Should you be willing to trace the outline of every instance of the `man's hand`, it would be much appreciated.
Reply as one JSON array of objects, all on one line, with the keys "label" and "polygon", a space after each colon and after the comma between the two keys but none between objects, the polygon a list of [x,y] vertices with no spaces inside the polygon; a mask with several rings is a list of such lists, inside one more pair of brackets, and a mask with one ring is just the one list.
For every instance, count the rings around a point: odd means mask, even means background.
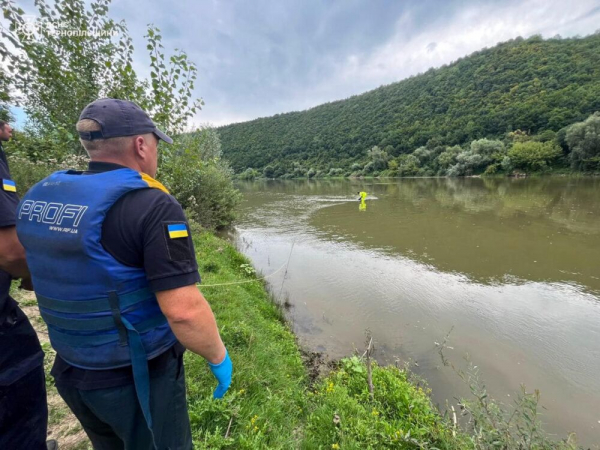
[{"label": "man's hand", "polygon": [[170,290],[157,292],[156,294],[160,308],[166,317],[173,332],[181,344],[191,351],[207,359],[214,374],[219,382],[219,386],[214,394],[215,398],[220,398],[227,390],[231,381],[232,363],[221,340],[214,316],[208,303],[195,285],[190,285]]},{"label": "man's hand", "polygon": [[215,377],[219,383],[213,394],[213,398],[218,399],[222,398],[229,388],[231,382],[233,369],[231,360],[227,351],[226,352],[225,357],[221,363],[217,364],[213,364],[209,362],[210,369]]},{"label": "man's hand", "polygon": [[8,227],[0,227],[0,268],[11,275],[15,278],[29,278],[30,276],[25,257],[25,250],[18,239],[15,226],[10,226]]}]

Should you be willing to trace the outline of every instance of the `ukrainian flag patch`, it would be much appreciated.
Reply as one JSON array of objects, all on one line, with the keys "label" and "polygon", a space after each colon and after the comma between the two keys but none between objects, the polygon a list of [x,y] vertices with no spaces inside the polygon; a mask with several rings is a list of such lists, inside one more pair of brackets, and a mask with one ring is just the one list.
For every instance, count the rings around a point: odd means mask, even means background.
[{"label": "ukrainian flag patch", "polygon": [[170,238],[172,239],[183,238],[188,237],[188,231],[186,226],[183,222],[179,224],[169,224],[167,227],[168,233]]},{"label": "ukrainian flag patch", "polygon": [[14,181],[7,179],[2,179],[2,184],[3,190],[4,190],[8,192],[16,192],[16,185]]}]

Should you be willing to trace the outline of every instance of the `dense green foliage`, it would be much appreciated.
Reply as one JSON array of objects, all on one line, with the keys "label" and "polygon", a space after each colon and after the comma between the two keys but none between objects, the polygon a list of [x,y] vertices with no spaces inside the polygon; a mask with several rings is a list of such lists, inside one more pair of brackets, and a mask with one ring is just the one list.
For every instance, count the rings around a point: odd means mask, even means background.
[{"label": "dense green foliage", "polygon": [[[335,168],[342,175],[377,175],[387,169],[393,171],[387,175],[423,175],[448,174],[447,169],[460,163],[449,175],[483,171],[489,164],[497,164],[490,171],[503,170],[502,160],[481,154],[471,147],[471,142],[485,138],[502,140],[506,148],[512,143],[506,134],[521,129],[526,136],[540,135],[546,141],[548,132],[563,134],[560,142],[567,151],[564,139],[565,127],[585,119],[600,108],[600,34],[583,38],[544,40],[537,36],[526,39],[519,38],[474,53],[451,64],[345,100],[325,104],[306,111],[283,114],[219,128],[225,156],[238,174],[251,167],[266,176],[307,176],[311,170],[318,176],[327,176]],[[469,152],[457,162],[457,144]],[[424,157],[431,160],[443,153],[436,164],[423,164]],[[420,155],[415,151],[424,147]],[[418,159],[405,157],[412,154]],[[504,167],[510,167],[508,159]]]},{"label": "dense green foliage", "polygon": [[20,196],[26,192],[35,184],[44,178],[59,170],[75,169],[84,170],[87,166],[87,158],[80,156],[73,156],[61,161],[53,160],[35,161],[16,155],[10,155],[11,175],[17,186],[17,191]]},{"label": "dense green foliage", "polygon": [[528,171],[532,171],[544,169],[548,163],[561,156],[562,152],[559,146],[552,141],[544,142],[538,142],[531,141],[527,142],[516,142],[508,153],[508,157],[513,165],[518,168]]},{"label": "dense green foliage", "polygon": [[159,177],[186,210],[187,216],[208,229],[222,228],[232,223],[235,217],[235,210],[241,199],[241,194],[233,186],[231,175],[231,171],[226,163],[221,158],[221,151],[219,137],[214,129],[204,128],[191,133],[178,136],[169,152],[164,154],[160,168]]},{"label": "dense green foliage", "polygon": [[596,113],[583,122],[575,124],[567,130],[565,138],[571,150],[570,157],[573,167],[585,169],[593,168],[600,169],[600,114]]}]

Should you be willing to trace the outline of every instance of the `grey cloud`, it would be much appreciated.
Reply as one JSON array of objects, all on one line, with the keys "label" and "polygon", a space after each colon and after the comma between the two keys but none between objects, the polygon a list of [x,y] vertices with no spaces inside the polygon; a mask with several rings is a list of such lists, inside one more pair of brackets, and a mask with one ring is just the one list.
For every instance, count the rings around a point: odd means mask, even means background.
[{"label": "grey cloud", "polygon": [[[143,75],[148,75],[148,58],[143,37],[148,23],[153,23],[162,30],[163,42],[167,53],[181,47],[198,66],[197,95],[204,98],[206,105],[197,118],[199,122],[213,121],[218,123],[243,120],[314,106],[320,103],[354,95],[423,70],[423,65],[446,63],[442,49],[446,40],[453,37],[444,35],[456,18],[477,9],[513,6],[515,11],[526,11],[530,7],[517,0],[337,0],[261,0],[245,1],[195,0],[161,1],[117,0],[109,7],[112,18],[126,20],[136,48],[134,56],[136,68]],[[373,60],[373,56],[392,43],[404,55],[404,67],[399,71],[385,61]],[[558,0],[548,0],[549,8],[569,9]],[[419,44],[418,52],[411,47],[420,35],[431,37]],[[419,60],[419,51],[431,56],[431,60]],[[540,5],[541,0],[526,0]],[[346,67],[354,68],[347,76]]]}]

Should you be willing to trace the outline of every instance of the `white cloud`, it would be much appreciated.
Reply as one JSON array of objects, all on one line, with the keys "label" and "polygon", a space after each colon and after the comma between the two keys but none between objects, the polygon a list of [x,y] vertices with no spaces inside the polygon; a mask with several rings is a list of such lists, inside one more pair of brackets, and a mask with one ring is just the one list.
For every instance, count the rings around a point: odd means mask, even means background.
[{"label": "white cloud", "polygon": [[254,119],[259,116],[235,114],[224,108],[220,110],[216,104],[214,108],[210,108],[210,106],[204,106],[202,111],[195,114],[191,121],[192,127],[198,127],[205,124],[215,127],[236,123],[248,121]]},{"label": "white cloud", "polygon": [[559,34],[565,37],[590,34],[598,28],[600,12],[598,0],[583,0],[567,5],[563,1],[551,0],[531,0],[517,4],[503,4],[473,5],[448,18],[437,18],[435,26],[425,27],[418,32],[408,36],[406,31],[414,19],[410,11],[405,12],[398,20],[395,34],[389,41],[384,43],[371,54],[361,58],[356,55],[349,55],[338,64],[330,76],[311,86],[305,86],[305,91],[289,100],[289,110],[305,109],[328,101],[344,98],[421,73],[432,67],[439,67],[478,50],[519,36],[526,37],[537,34],[549,37]]}]

